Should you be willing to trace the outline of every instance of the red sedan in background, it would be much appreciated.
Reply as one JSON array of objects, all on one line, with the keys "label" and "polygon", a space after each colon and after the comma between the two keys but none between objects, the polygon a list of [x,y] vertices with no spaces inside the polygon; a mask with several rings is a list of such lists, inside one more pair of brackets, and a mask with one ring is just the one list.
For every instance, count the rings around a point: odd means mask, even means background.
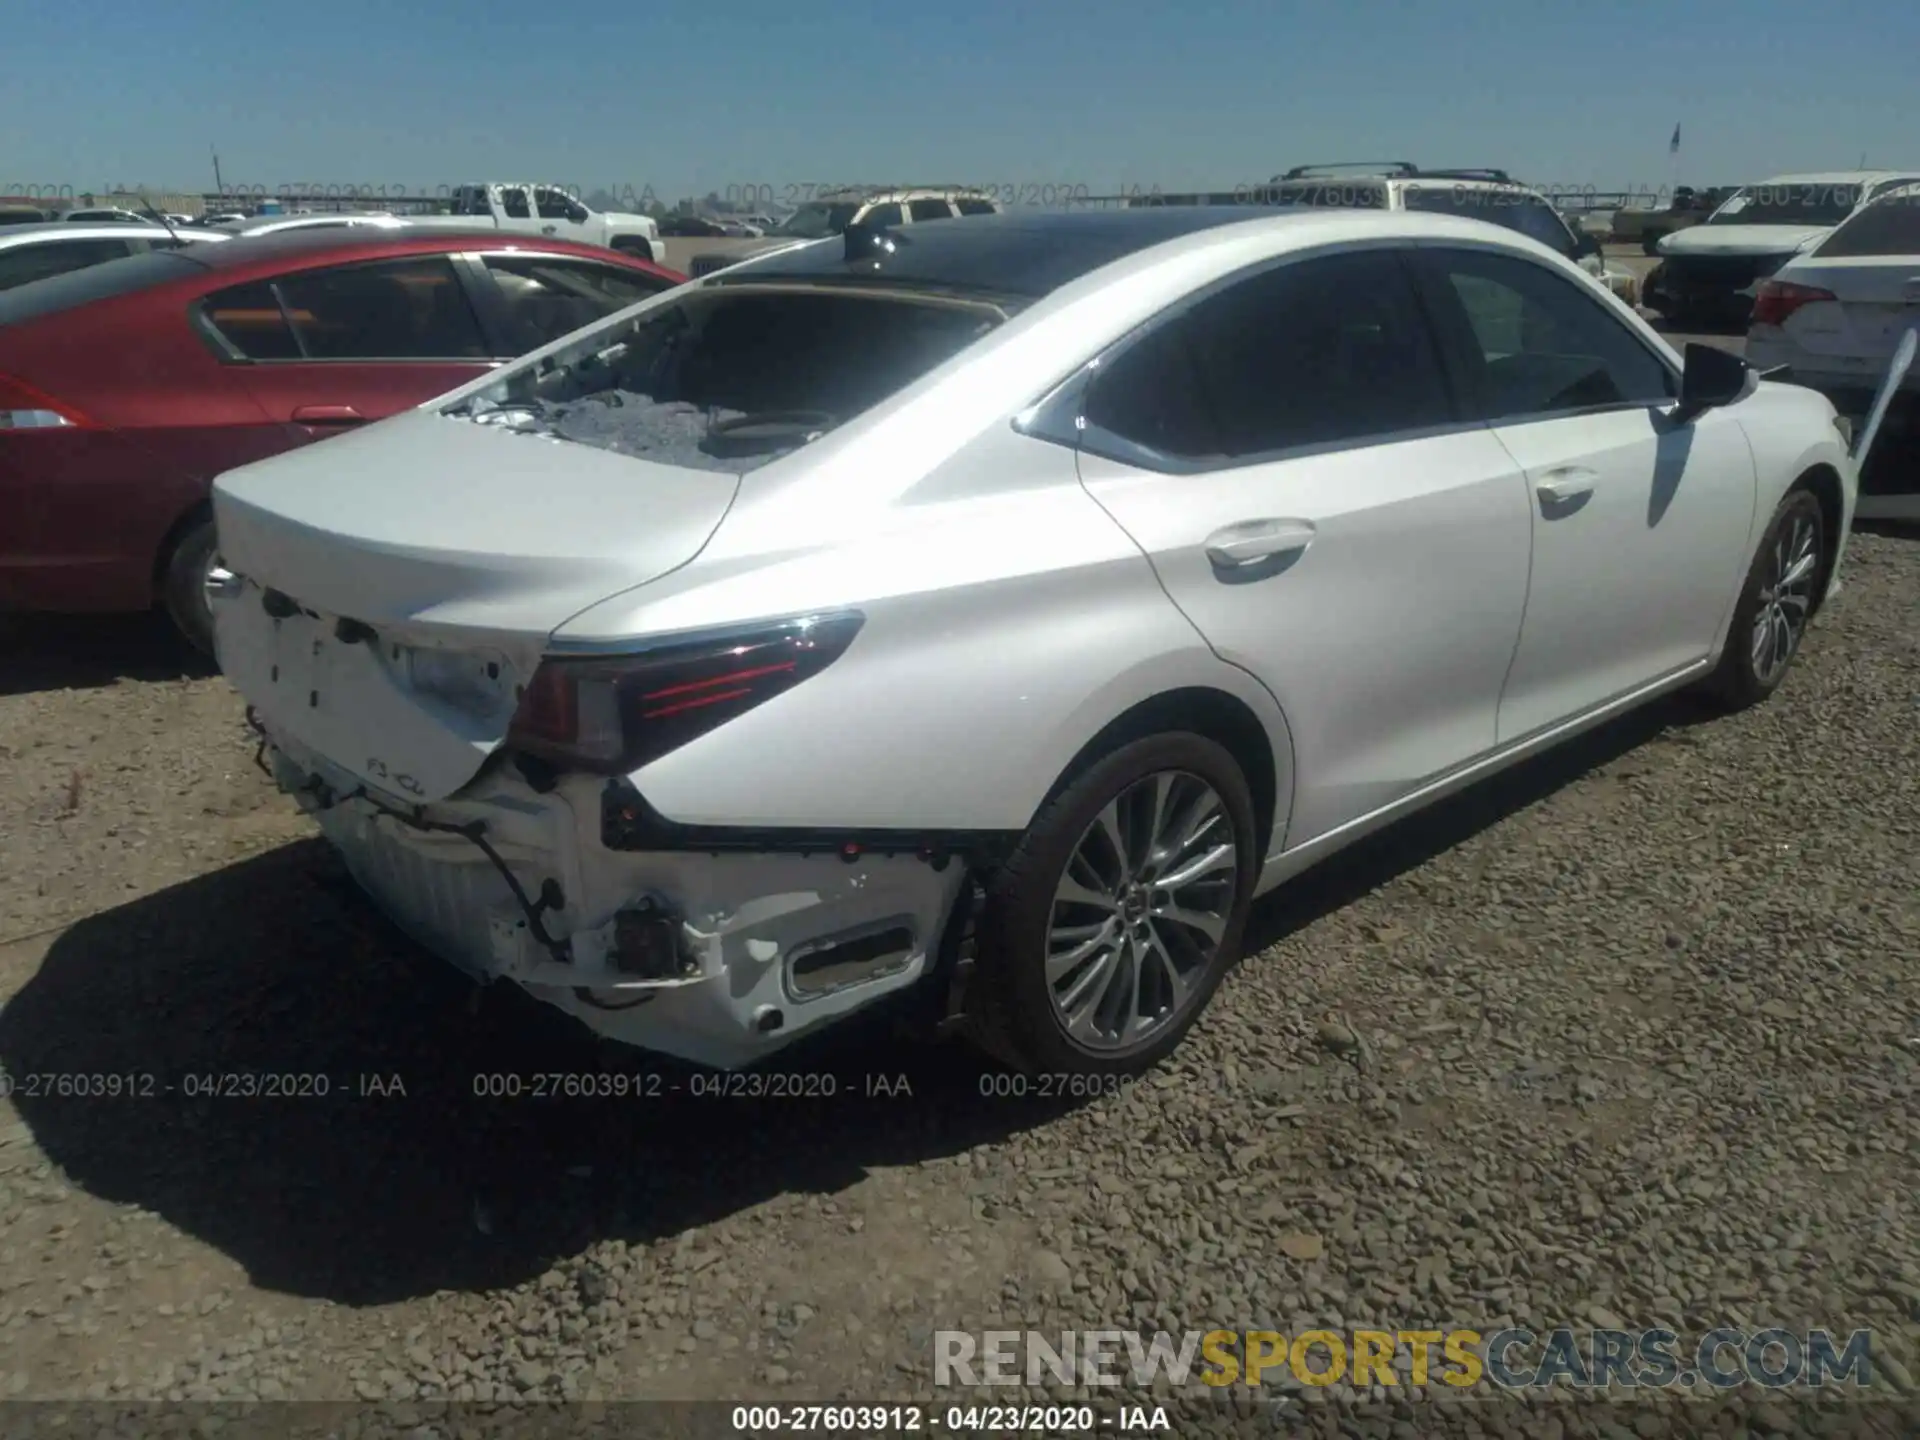
[{"label": "red sedan in background", "polygon": [[307,231],[150,253],[93,266],[0,293],[0,610],[113,611],[163,606],[190,642],[211,649],[204,579],[215,552],[208,487],[224,471],[427,402],[498,364],[684,281],[675,271],[604,249],[555,239],[505,244],[499,232]]}]

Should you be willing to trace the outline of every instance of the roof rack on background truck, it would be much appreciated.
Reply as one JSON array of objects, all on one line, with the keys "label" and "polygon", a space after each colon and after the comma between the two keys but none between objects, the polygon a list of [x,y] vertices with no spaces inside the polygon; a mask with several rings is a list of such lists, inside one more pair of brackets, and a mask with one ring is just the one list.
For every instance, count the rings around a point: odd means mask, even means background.
[{"label": "roof rack on background truck", "polygon": [[1420,173],[1409,161],[1363,161],[1359,162],[1333,162],[1322,164],[1296,166],[1273,178],[1274,182],[1322,176],[1344,172],[1355,172],[1365,175],[1396,175],[1411,176]]},{"label": "roof rack on background truck", "polygon": [[1450,168],[1446,169],[1423,169],[1412,172],[1422,178],[1430,178],[1484,181],[1503,184],[1517,183],[1505,170],[1476,168]]}]

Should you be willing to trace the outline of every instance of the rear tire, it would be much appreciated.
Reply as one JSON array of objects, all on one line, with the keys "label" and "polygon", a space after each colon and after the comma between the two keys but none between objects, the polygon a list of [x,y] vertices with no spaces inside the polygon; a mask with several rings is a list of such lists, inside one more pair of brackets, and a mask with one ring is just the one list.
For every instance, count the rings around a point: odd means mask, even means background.
[{"label": "rear tire", "polygon": [[212,614],[206,591],[207,576],[216,561],[217,541],[212,517],[202,517],[180,535],[162,573],[160,602],[177,630],[196,651],[210,657],[214,654]]},{"label": "rear tire", "polygon": [[1700,694],[1722,711],[1734,712],[1763,702],[1780,686],[1796,655],[1826,583],[1825,516],[1816,495],[1798,486],[1785,495],[1763,535],[1736,603],[1723,654],[1714,672],[1700,686]]},{"label": "rear tire", "polygon": [[1237,956],[1258,868],[1253,804],[1245,777],[1232,756],[1214,741],[1192,733],[1164,733],[1129,743],[1093,764],[1042,807],[1007,863],[993,877],[979,924],[975,983],[990,1050],[1031,1072],[1126,1077],[1144,1072],[1176,1048]]}]

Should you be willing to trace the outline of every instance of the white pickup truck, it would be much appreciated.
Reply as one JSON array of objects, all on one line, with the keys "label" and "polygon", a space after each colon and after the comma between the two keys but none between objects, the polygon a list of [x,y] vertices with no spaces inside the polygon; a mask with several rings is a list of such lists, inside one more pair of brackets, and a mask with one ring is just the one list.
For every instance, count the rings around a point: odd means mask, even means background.
[{"label": "white pickup truck", "polygon": [[490,223],[503,231],[563,238],[613,249],[651,260],[660,255],[658,222],[645,215],[595,212],[558,187],[528,184],[491,183],[455,187],[451,195],[451,215],[407,217],[409,224],[470,227]]}]

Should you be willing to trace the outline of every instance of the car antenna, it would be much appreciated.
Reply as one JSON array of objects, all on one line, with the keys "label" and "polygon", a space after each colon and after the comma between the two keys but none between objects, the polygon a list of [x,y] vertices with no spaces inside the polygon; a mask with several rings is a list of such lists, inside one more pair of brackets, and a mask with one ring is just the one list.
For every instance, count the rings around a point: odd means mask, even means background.
[{"label": "car antenna", "polygon": [[140,197],[141,203],[146,212],[165,228],[176,244],[181,245],[185,244],[163,213],[158,211],[145,193],[141,192]]}]

